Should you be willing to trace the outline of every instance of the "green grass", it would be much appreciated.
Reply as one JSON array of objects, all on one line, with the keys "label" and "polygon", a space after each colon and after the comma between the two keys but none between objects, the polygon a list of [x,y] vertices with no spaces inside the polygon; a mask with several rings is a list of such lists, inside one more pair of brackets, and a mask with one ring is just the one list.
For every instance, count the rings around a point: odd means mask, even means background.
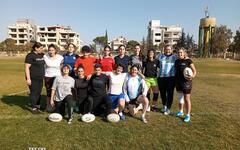
[{"label": "green grass", "polygon": [[[0,59],[0,65],[1,69],[0,76],[0,93],[1,97],[0,106],[0,149],[27,149],[30,147],[43,147],[54,150],[59,149],[122,149],[240,149],[240,111],[239,104],[240,92],[239,88],[240,82],[240,62],[234,61],[228,61],[213,59],[198,59],[194,60],[199,75],[194,79],[192,97],[192,115],[191,122],[187,124],[180,119],[172,116],[165,116],[159,113],[147,113],[148,124],[144,124],[138,119],[127,116],[127,120],[116,124],[105,122],[98,117],[93,123],[84,123],[79,121],[79,117],[75,114],[74,124],[68,125],[65,120],[59,123],[54,123],[47,121],[48,114],[44,113],[40,115],[32,115],[29,108],[27,93],[18,94],[10,97],[8,94],[22,91],[27,89],[24,79],[22,58],[10,59]],[[177,112],[177,100],[175,96],[172,111]]]}]

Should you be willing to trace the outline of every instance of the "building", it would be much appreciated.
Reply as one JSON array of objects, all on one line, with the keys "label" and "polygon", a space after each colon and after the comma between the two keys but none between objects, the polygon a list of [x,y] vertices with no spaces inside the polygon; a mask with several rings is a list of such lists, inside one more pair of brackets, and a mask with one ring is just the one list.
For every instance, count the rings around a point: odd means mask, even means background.
[{"label": "building", "polygon": [[67,26],[53,25],[55,26],[39,26],[34,24],[32,20],[26,19],[20,19],[22,20],[17,20],[16,24],[13,26],[8,26],[8,32],[9,38],[16,40],[16,45],[23,45],[32,41],[36,41],[42,43],[46,49],[50,44],[54,44],[58,46],[60,50],[65,50],[67,44],[70,43],[74,43],[80,50],[82,43],[80,39],[79,33],[72,31],[71,27]]},{"label": "building", "polygon": [[128,42],[128,41],[125,37],[121,36],[114,38],[111,42],[112,51],[113,50],[117,50],[120,45],[125,45],[126,46]]},{"label": "building", "polygon": [[18,20],[17,20],[16,24],[12,26],[8,26],[8,32],[9,38],[14,39],[16,41],[16,45],[23,45],[30,42],[31,40],[35,40],[36,38],[36,25],[34,25],[33,21],[28,19],[20,19]]},{"label": "building", "polygon": [[79,48],[81,47],[81,43],[79,34],[76,32],[72,31],[72,30],[68,25],[67,27],[63,26],[55,25],[57,26],[38,26],[37,29],[37,36],[36,41],[37,41],[43,44],[46,49],[49,46],[47,45],[53,44],[57,45],[60,49],[61,50],[65,50],[66,47],[68,43],[74,43]]},{"label": "building", "polygon": [[177,42],[180,38],[182,34],[182,28],[178,26],[170,25],[172,26],[164,26],[160,24],[160,20],[152,20],[149,22],[148,31],[148,38],[153,44],[154,45],[160,45],[158,44],[163,43],[173,45],[177,43]]}]

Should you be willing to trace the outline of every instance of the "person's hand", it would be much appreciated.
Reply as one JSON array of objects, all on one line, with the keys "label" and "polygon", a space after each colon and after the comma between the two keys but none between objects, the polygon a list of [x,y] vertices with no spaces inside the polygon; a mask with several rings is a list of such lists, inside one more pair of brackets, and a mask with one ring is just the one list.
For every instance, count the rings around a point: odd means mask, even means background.
[{"label": "person's hand", "polygon": [[55,105],[53,100],[52,101],[51,99],[50,104],[53,108],[54,106]]},{"label": "person's hand", "polygon": [[193,78],[193,76],[189,76],[188,75],[187,80],[191,81]]},{"label": "person's hand", "polygon": [[26,81],[28,86],[32,85],[31,84],[31,79],[27,79]]}]

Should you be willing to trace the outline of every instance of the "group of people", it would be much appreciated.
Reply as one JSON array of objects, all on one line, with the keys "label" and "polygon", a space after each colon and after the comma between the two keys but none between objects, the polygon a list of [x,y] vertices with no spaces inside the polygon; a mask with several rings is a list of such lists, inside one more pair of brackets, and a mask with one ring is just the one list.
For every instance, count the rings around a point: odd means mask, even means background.
[{"label": "group of people", "polygon": [[[130,56],[126,55],[126,46],[120,45],[118,49],[118,55],[114,57],[111,54],[111,47],[105,46],[103,50],[103,55],[99,55],[98,58],[92,55],[92,49],[88,46],[83,46],[81,50],[81,56],[75,54],[75,45],[71,43],[68,46],[67,53],[62,56],[58,54],[58,50],[56,46],[52,44],[48,46],[48,52],[44,54],[43,44],[36,42],[33,46],[32,51],[25,57],[25,69],[26,81],[30,91],[30,99],[32,107],[32,113],[40,113],[40,106],[41,92],[44,80],[47,95],[46,112],[51,108],[55,108],[55,112],[60,113],[63,117],[65,114],[65,106],[67,106],[68,120],[69,125],[73,119],[73,114],[74,104],[76,104],[80,114],[86,114],[91,113],[95,115],[101,115],[106,116],[112,113],[119,114],[120,120],[125,120],[124,109],[128,108],[130,115],[135,116],[140,109],[142,110],[141,120],[147,124],[146,111],[157,111],[157,103],[159,92],[161,96],[162,104],[161,112],[169,116],[173,100],[174,88],[176,87],[179,104],[179,111],[176,115],[178,118],[184,116],[183,109],[184,103],[186,107],[186,114],[184,119],[185,123],[190,121],[190,114],[191,108],[190,95],[192,87],[192,80],[196,75],[196,70],[191,59],[187,57],[187,54],[184,48],[178,49],[177,54],[174,54],[171,44],[164,47],[164,53],[157,55],[155,49],[149,49],[146,56],[143,55],[140,44],[135,45],[134,50],[134,54]],[[192,68],[193,76],[184,77],[183,72],[186,67]],[[149,104],[152,99],[151,106]]]}]

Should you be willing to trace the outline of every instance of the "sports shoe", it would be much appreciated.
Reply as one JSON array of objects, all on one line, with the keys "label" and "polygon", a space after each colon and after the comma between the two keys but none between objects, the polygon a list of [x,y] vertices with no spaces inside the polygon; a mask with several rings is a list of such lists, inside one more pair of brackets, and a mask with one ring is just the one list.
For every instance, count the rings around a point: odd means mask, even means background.
[{"label": "sports shoe", "polygon": [[186,115],[184,119],[184,122],[190,122],[190,115]]},{"label": "sports shoe", "polygon": [[126,119],[125,115],[121,114],[123,115],[119,115],[120,119],[121,120],[125,120]]},{"label": "sports shoe", "polygon": [[170,110],[169,109],[165,109],[167,110],[164,112],[164,115],[169,115],[170,114]]},{"label": "sports shoe", "polygon": [[151,110],[150,104],[147,109],[147,112],[150,112]]},{"label": "sports shoe", "polygon": [[144,123],[148,123],[147,122],[146,118],[142,116],[141,119]]},{"label": "sports shoe", "polygon": [[37,108],[33,108],[32,110],[32,114],[39,114],[40,112]]},{"label": "sports shoe", "polygon": [[164,105],[161,109],[161,112],[164,113],[167,109],[166,105],[165,107]]},{"label": "sports shoe", "polygon": [[185,114],[183,112],[179,111],[176,115],[176,117],[181,117]]},{"label": "sports shoe", "polygon": [[72,115],[68,121],[68,124],[71,124],[73,120],[73,116]]},{"label": "sports shoe", "polygon": [[138,110],[142,110],[143,108],[143,106],[141,102],[136,109]]}]

